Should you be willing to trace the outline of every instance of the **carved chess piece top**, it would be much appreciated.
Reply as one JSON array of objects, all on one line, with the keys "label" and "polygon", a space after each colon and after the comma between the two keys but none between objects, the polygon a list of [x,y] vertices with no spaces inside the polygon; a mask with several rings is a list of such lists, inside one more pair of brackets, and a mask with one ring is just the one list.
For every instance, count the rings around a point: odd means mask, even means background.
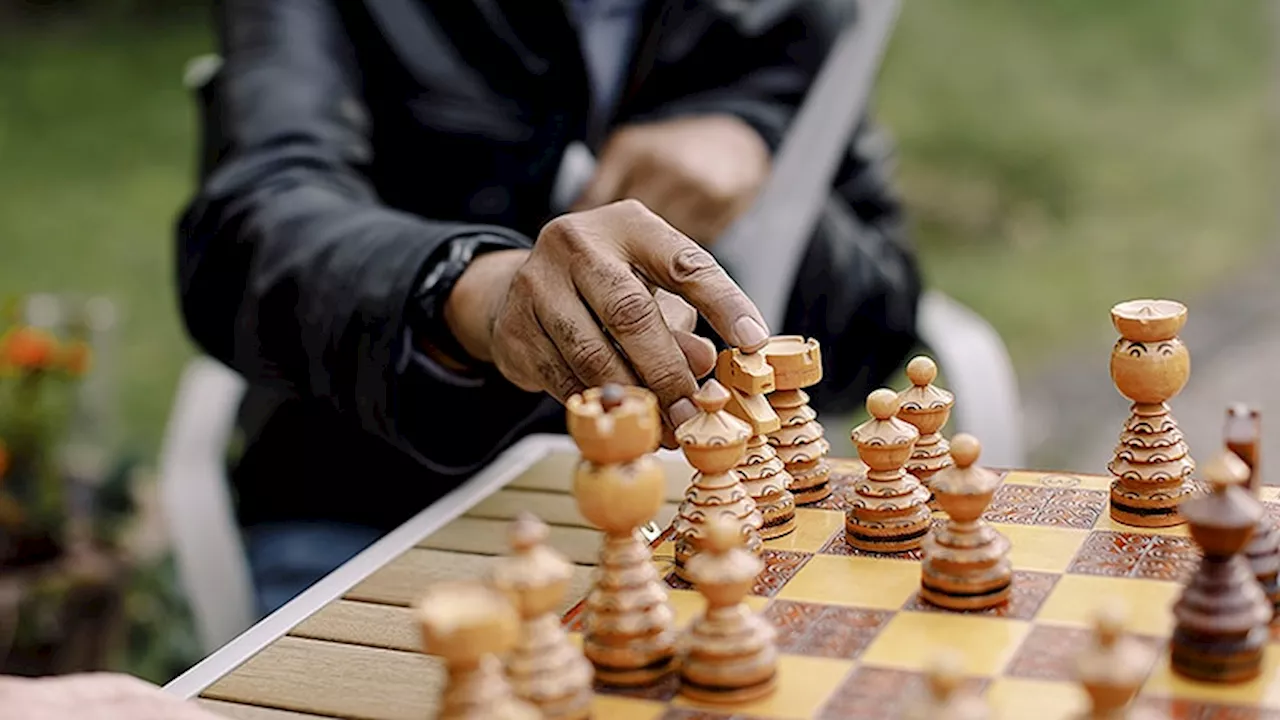
[{"label": "carved chess piece top", "polygon": [[1259,464],[1261,429],[1260,411],[1243,403],[1233,403],[1227,407],[1227,417],[1224,430],[1224,438],[1227,449],[1237,455],[1248,467],[1250,471],[1248,487],[1255,495],[1259,493],[1263,484]]},{"label": "carved chess piece top", "polygon": [[752,434],[751,426],[724,410],[731,398],[727,389],[715,379],[709,379],[692,398],[700,412],[677,428],[676,437],[689,461],[699,472],[707,475],[726,473],[733,469],[742,458],[748,440]]},{"label": "carved chess piece top", "polygon": [[950,452],[955,465],[938,474],[934,480],[934,488],[939,504],[954,523],[967,524],[977,521],[985,511],[1000,483],[1000,476],[977,463],[981,450],[981,444],[974,436],[962,433],[953,438]]},{"label": "carved chess piece top", "polygon": [[689,573],[699,592],[706,596],[709,608],[724,607],[738,604],[751,589],[758,575],[764,568],[764,561],[745,549],[742,534],[735,523],[722,516],[716,516],[708,521],[705,534],[702,540],[702,551],[689,560]]},{"label": "carved chess piece top", "polygon": [[531,513],[524,511],[508,527],[508,542],[512,552],[509,556],[498,558],[491,572],[491,584],[509,596],[522,618],[531,618],[555,611],[562,600],[572,576],[573,566],[566,558],[546,544],[549,534],[548,526]]},{"label": "carved chess piece top", "polygon": [[1248,466],[1230,451],[1225,451],[1204,468],[1204,475],[1210,486],[1210,493],[1185,501],[1181,513],[1186,517],[1192,537],[1206,555],[1217,557],[1237,556],[1247,542],[1264,511],[1263,506],[1242,487],[1249,477]]},{"label": "carved chess piece top", "polygon": [[1113,354],[1111,366],[1112,379],[1122,394],[1134,402],[1149,405],[1160,405],[1180,393],[1189,378],[1190,358],[1186,348],[1177,335],[1187,320],[1187,307],[1181,303],[1169,300],[1134,300],[1115,305],[1111,312],[1114,327],[1121,336],[1124,352]]},{"label": "carved chess piece top", "polygon": [[986,703],[979,697],[963,690],[962,660],[958,652],[948,649],[937,655],[929,667],[926,696],[909,707],[903,720],[988,720],[991,716]]},{"label": "carved chess piece top", "polygon": [[1113,601],[1103,605],[1095,616],[1093,638],[1077,659],[1075,675],[1091,700],[1091,717],[1101,719],[1124,717],[1119,712],[1131,703],[1148,677],[1156,659],[1155,652],[1139,641],[1124,634],[1125,613],[1122,606]]},{"label": "carved chess piece top", "polygon": [[816,384],[822,380],[823,373],[819,343],[815,340],[797,336],[784,335],[771,338],[767,344],[760,352],[774,369],[774,384],[778,390],[799,390]]},{"label": "carved chess piece top", "polygon": [[898,417],[910,423],[918,429],[922,436],[939,432],[946,423],[955,402],[953,394],[933,384],[937,375],[937,367],[935,362],[927,356],[917,356],[908,363],[906,372],[912,386],[898,394],[900,406]]},{"label": "carved chess piece top", "polygon": [[897,394],[890,390],[882,388],[874,391],[867,397],[866,408],[872,417],[851,431],[851,437],[858,449],[859,457],[872,471],[899,470],[903,468],[919,435],[916,427],[895,417],[900,406]]}]

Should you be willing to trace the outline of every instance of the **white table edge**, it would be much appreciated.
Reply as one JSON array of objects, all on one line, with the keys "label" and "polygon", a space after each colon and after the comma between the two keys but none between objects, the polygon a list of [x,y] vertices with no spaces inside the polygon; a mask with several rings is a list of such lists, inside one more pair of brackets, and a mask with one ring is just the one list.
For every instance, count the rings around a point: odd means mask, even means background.
[{"label": "white table edge", "polygon": [[199,662],[164,686],[166,692],[184,699],[194,698],[221,678],[329,603],[339,598],[375,571],[504,486],[533,464],[553,452],[576,452],[576,448],[566,435],[532,435],[521,440],[496,457],[486,468],[373,544],[289,602]]}]

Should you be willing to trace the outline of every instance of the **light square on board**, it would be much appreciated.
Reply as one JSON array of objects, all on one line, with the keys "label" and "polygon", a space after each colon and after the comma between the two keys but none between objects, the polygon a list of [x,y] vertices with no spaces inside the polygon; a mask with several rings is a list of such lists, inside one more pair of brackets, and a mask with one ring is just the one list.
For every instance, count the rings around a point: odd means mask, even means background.
[{"label": "light square on board", "polygon": [[[675,614],[675,623],[678,628],[684,628],[705,610],[706,602],[700,593],[695,590],[684,590],[670,589],[667,594]],[[748,596],[743,599],[745,604],[754,611],[762,611],[769,602],[768,598],[757,596]]]},{"label": "light square on board", "polygon": [[667,704],[662,702],[599,694],[595,694],[592,705],[592,713],[594,717],[605,718],[612,720],[657,720],[663,716],[666,711]]},{"label": "light square on board", "polygon": [[1240,684],[1220,684],[1191,681],[1175,674],[1170,665],[1168,653],[1163,653],[1142,691],[1142,695],[1165,697],[1216,704],[1258,707],[1280,711],[1280,677],[1276,676],[1280,665],[1277,646],[1269,645],[1266,649],[1261,675],[1256,680]]},{"label": "light square on board", "polygon": [[843,528],[845,516],[842,512],[831,510],[800,508],[796,510],[796,529],[786,536],[766,541],[766,547],[779,550],[817,553],[835,533]]},{"label": "light square on board", "polygon": [[896,610],[916,591],[920,581],[920,566],[918,562],[862,557],[847,557],[828,555],[815,555],[777,594],[778,599],[829,604],[849,605],[873,609]]},{"label": "light square on board", "polygon": [[1152,528],[1131,526],[1116,522],[1110,516],[1109,507],[1099,517],[1094,525],[1094,530],[1152,535],[1183,537],[1190,537],[1189,527],[1184,523],[1176,526],[1160,528]]},{"label": "light square on board", "polygon": [[1087,694],[1075,683],[1003,677],[993,679],[988,688],[986,698],[993,718],[1034,718],[1038,720],[1078,720],[1088,708]]},{"label": "light square on board", "polygon": [[1177,583],[1148,580],[1068,574],[1061,576],[1036,617],[1037,622],[1092,628],[1098,610],[1103,602],[1113,598],[1123,603],[1127,617],[1127,629],[1135,634],[1167,637],[1172,631],[1174,622],[1171,609],[1182,588]]},{"label": "light square on board", "polygon": [[[775,720],[807,720],[813,717],[854,667],[854,663],[848,660],[799,656],[783,654],[779,656],[777,687],[771,695],[758,701],[734,705],[732,709],[732,717],[747,717]],[[695,702],[678,695],[671,704],[676,707],[703,708],[724,712],[726,707]]]},{"label": "light square on board", "polygon": [[864,653],[861,660],[863,665],[921,671],[926,671],[941,649],[949,648],[959,652],[963,659],[963,672],[967,675],[993,676],[999,674],[1016,651],[1030,628],[1030,624],[1023,621],[972,615],[903,611],[892,618]]},{"label": "light square on board", "polygon": [[1015,569],[1060,573],[1065,571],[1090,533],[1082,529],[1030,525],[998,524],[993,523],[992,527],[1006,537],[1011,542],[1010,561]]},{"label": "light square on board", "polygon": [[1091,490],[1109,491],[1111,481],[1109,477],[1063,473],[1050,473],[1039,471],[1018,470],[1008,472],[1004,478],[1004,484],[1021,485],[1050,488],[1069,488]]}]

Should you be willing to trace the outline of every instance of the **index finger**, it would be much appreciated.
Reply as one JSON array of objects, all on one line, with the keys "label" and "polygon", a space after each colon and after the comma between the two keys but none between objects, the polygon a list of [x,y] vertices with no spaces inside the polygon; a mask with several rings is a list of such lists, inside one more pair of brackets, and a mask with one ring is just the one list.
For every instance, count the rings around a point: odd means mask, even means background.
[{"label": "index finger", "polygon": [[635,270],[643,274],[652,284],[683,297],[701,313],[725,342],[746,352],[756,352],[768,342],[769,331],[761,313],[754,303],[707,250],[638,203],[624,201],[609,207],[629,215],[623,239],[624,247]]}]

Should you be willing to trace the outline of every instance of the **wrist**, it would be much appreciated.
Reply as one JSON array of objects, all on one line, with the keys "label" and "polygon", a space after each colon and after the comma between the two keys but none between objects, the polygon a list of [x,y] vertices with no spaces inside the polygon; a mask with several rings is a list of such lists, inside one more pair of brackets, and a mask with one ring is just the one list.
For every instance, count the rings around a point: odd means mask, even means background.
[{"label": "wrist", "polygon": [[443,316],[446,327],[457,343],[471,358],[486,363],[492,361],[492,321],[508,291],[515,274],[529,256],[527,248],[490,251],[473,259],[459,277],[444,301]]}]

